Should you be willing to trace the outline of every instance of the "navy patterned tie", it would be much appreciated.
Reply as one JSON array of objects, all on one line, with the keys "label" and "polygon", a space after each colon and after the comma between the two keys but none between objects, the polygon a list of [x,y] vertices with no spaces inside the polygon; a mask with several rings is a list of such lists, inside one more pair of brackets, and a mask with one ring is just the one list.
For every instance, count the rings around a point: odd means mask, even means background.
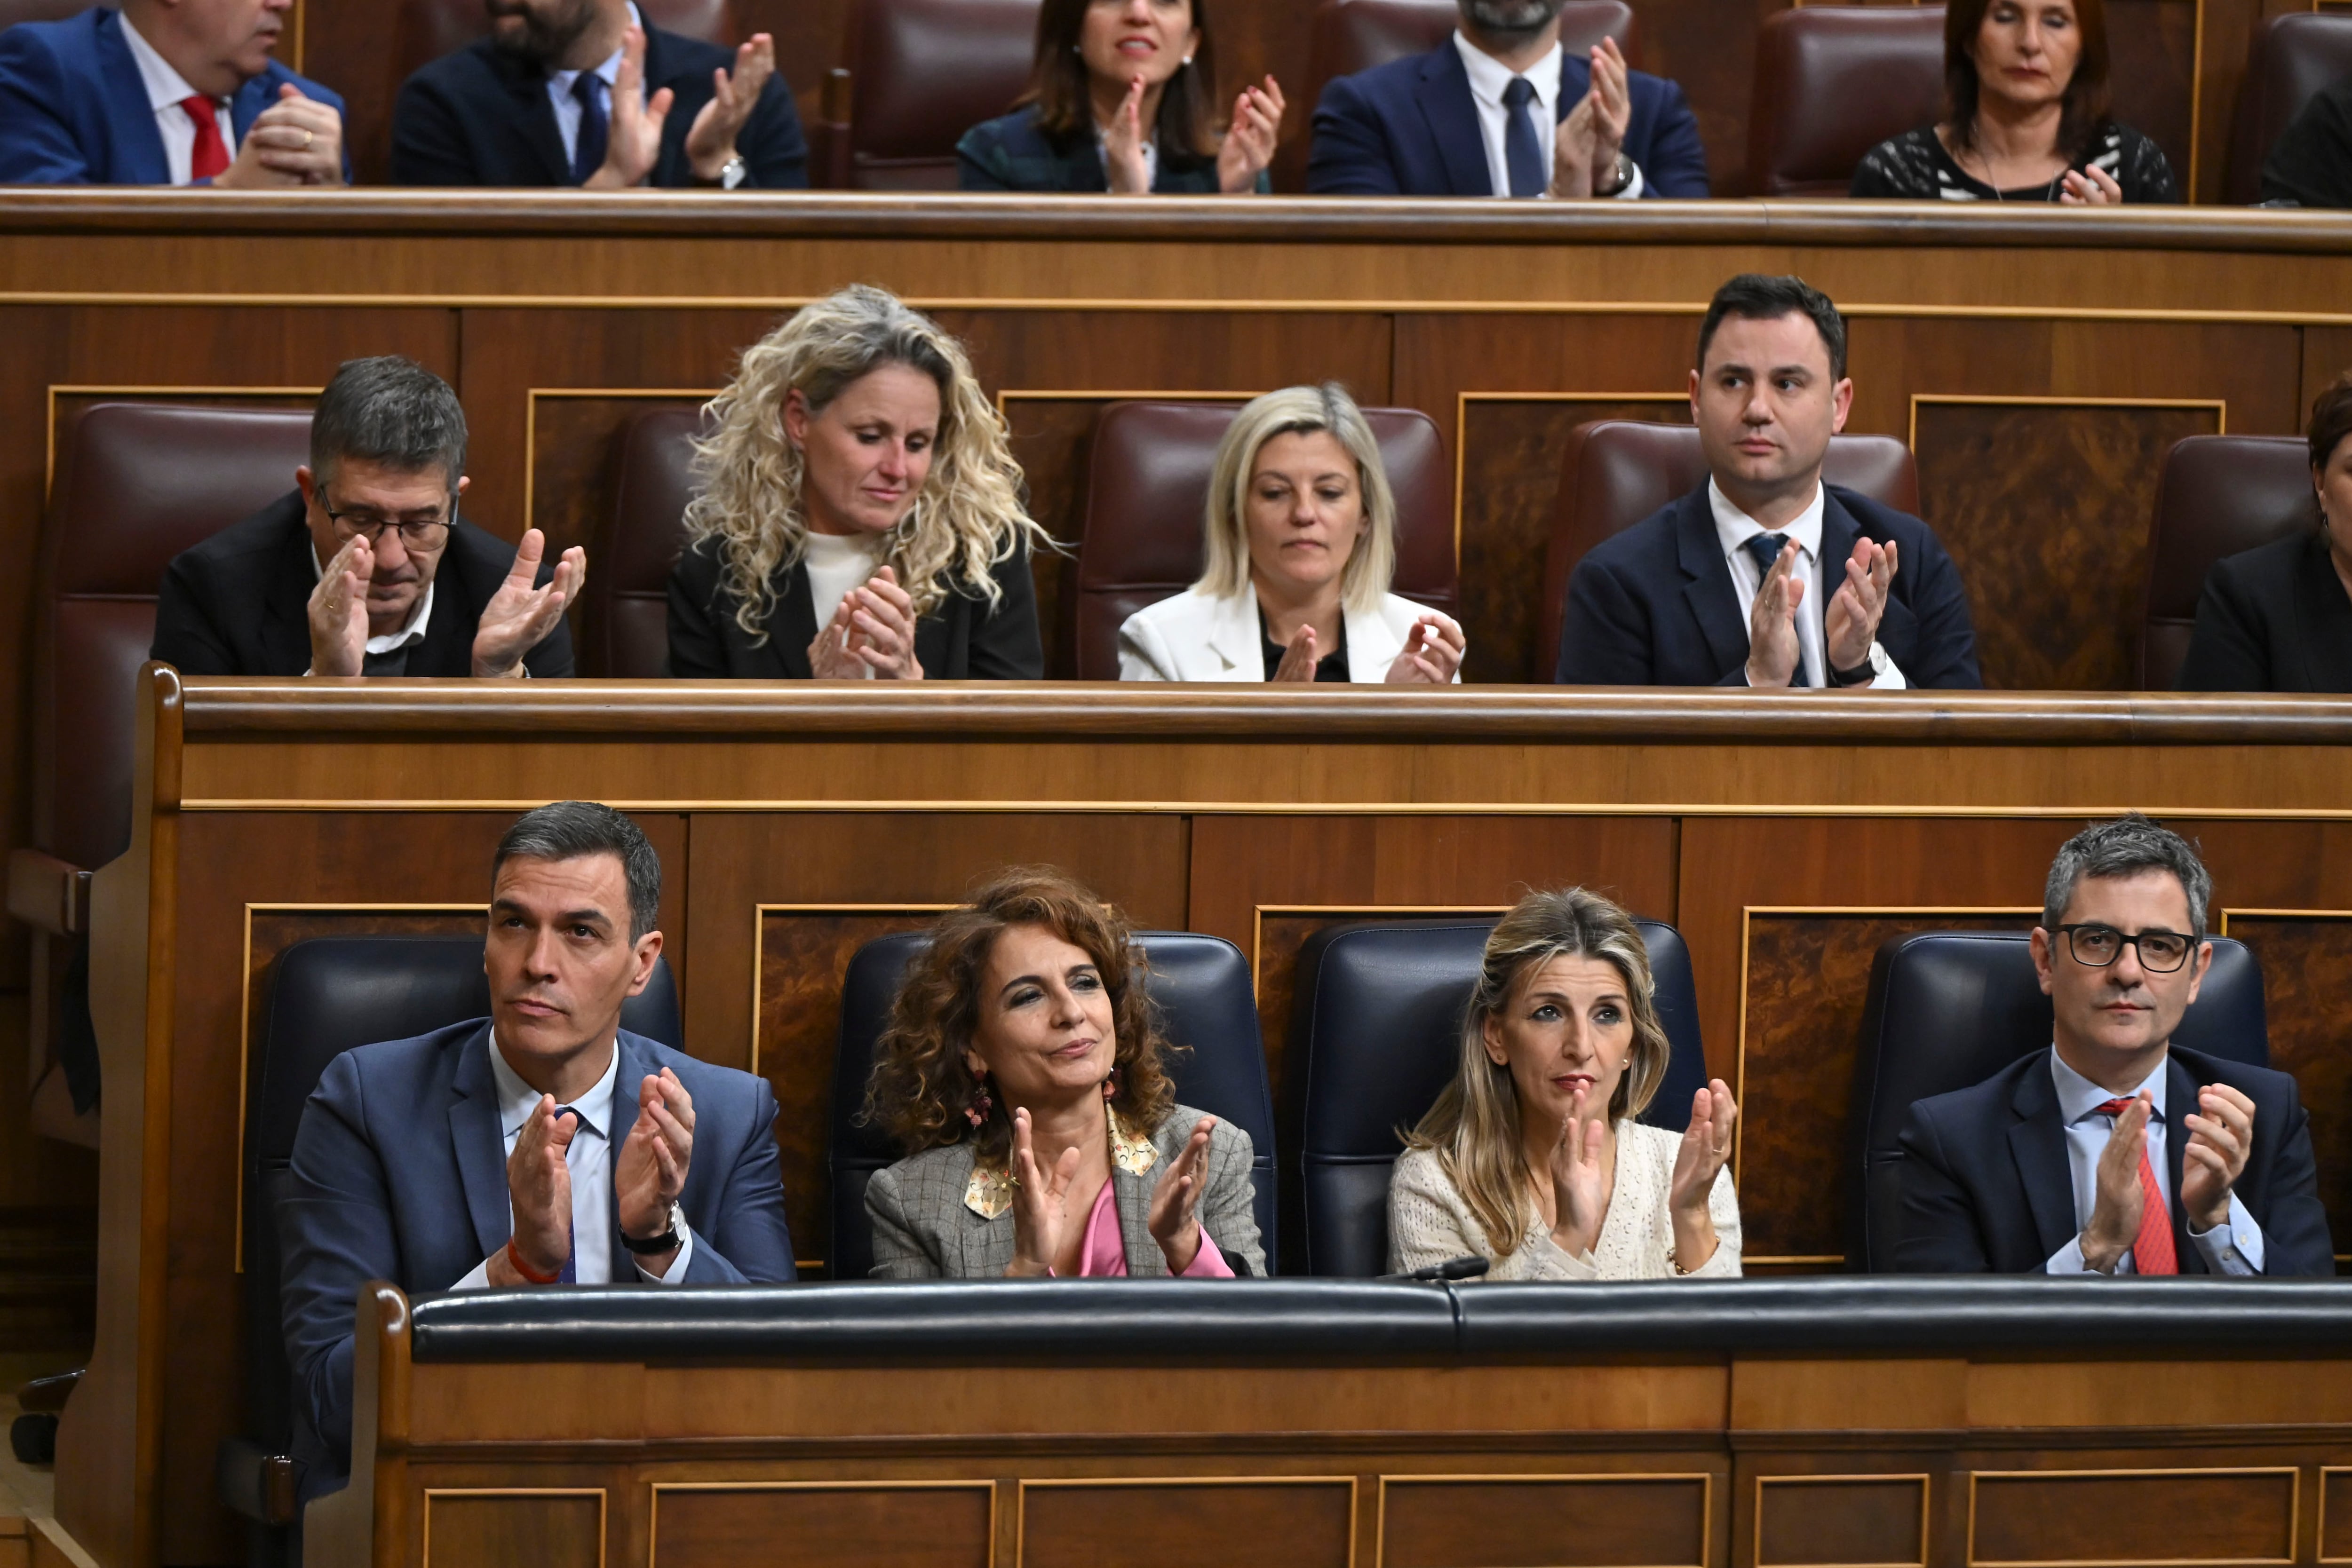
[{"label": "navy patterned tie", "polygon": [[1517,198],[1540,196],[1548,188],[1539,141],[1529,108],[1535,95],[1534,86],[1524,78],[1515,76],[1503,91],[1503,102],[1507,110],[1505,153],[1510,197]]},{"label": "navy patterned tie", "polygon": [[601,168],[605,159],[608,145],[609,116],[605,102],[605,83],[592,71],[583,70],[575,77],[572,93],[580,103],[582,113],[574,145],[572,176],[572,185],[583,185]]},{"label": "navy patterned tie", "polygon": [[[577,1282],[576,1263],[576,1229],[567,1218],[567,1250],[558,1279],[559,1283],[569,1284]],[[568,1105],[558,1107],[555,1113],[556,1117],[572,1116],[576,1124],[582,1121],[580,1113],[575,1108]],[[573,1134],[575,1138],[579,1135],[579,1127],[575,1125]]]}]

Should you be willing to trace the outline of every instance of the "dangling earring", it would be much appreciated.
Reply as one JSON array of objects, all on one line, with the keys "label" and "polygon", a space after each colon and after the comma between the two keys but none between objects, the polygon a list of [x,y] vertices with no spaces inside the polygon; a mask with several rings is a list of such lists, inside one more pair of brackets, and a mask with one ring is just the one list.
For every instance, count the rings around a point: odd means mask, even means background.
[{"label": "dangling earring", "polygon": [[1107,1102],[1114,1099],[1118,1092],[1118,1079],[1115,1071],[1104,1080],[1101,1086],[1102,1096]]},{"label": "dangling earring", "polygon": [[972,1127],[978,1129],[982,1125],[992,1109],[992,1100],[989,1092],[986,1076],[982,1074],[976,1077],[974,1096],[963,1113]]}]

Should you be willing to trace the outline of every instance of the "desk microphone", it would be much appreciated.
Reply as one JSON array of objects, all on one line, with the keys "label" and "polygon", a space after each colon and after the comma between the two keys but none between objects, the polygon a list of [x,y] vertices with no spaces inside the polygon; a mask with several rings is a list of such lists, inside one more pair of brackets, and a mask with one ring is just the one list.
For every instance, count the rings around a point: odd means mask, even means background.
[{"label": "desk microphone", "polygon": [[1489,1260],[1479,1255],[1467,1255],[1404,1273],[1388,1276],[1390,1280],[1423,1282],[1444,1282],[1477,1278],[1487,1273],[1490,1267]]}]

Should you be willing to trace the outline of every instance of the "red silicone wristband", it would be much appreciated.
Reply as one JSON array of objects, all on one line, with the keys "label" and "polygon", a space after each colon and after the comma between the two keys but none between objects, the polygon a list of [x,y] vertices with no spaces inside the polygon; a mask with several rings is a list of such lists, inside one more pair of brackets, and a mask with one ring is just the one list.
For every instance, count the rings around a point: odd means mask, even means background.
[{"label": "red silicone wristband", "polygon": [[511,1237],[506,1250],[509,1263],[526,1281],[533,1284],[545,1285],[558,1282],[561,1277],[561,1270],[550,1273],[541,1273],[523,1260]]}]

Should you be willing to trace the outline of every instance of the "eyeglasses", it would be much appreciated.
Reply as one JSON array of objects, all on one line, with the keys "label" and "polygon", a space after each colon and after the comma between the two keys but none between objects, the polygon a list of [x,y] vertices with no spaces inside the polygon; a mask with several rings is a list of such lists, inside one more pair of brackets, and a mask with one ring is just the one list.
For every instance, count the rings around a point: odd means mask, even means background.
[{"label": "eyeglasses", "polygon": [[[413,552],[430,553],[441,549],[451,523],[446,517],[429,520],[394,520],[370,511],[338,511],[320,489],[320,502],[339,538],[346,540],[363,535],[373,547],[387,528],[398,529],[404,547]],[[450,500],[454,511],[455,496]]]},{"label": "eyeglasses", "polygon": [[2070,951],[2077,963],[2095,967],[2111,967],[2126,945],[2135,948],[2140,966],[2151,973],[2168,973],[2179,970],[2186,961],[2192,944],[2192,937],[2167,931],[2148,931],[2128,936],[2106,925],[2078,924],[2059,926],[2067,937]]}]

